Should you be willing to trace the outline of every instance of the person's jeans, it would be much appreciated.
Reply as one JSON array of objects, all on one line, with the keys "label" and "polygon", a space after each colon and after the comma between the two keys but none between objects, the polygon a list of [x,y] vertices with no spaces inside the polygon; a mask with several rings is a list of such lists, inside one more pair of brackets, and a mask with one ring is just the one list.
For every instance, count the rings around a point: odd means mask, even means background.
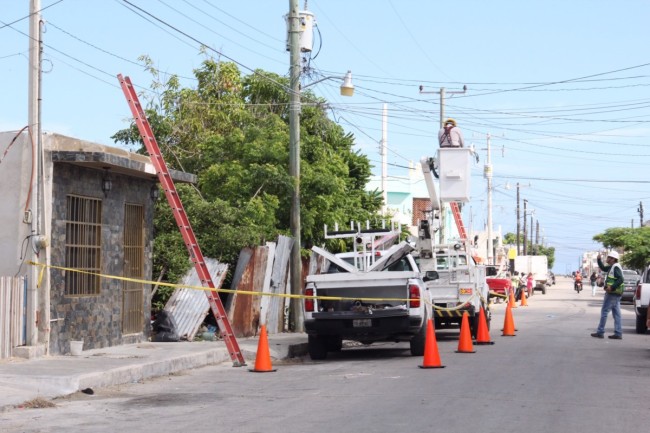
[{"label": "person's jeans", "polygon": [[597,331],[598,334],[604,335],[607,318],[610,311],[611,311],[614,319],[614,331],[615,335],[622,336],[621,314],[620,303],[621,296],[608,293],[606,293],[604,297],[603,304],[601,310],[601,316]]}]

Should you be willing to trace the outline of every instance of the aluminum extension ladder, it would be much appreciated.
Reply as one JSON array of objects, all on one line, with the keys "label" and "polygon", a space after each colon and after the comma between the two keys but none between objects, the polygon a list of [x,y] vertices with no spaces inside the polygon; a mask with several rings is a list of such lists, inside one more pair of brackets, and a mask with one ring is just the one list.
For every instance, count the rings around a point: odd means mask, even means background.
[{"label": "aluminum extension ladder", "polygon": [[[214,289],[215,286],[210,275],[194,233],[167,167],[138,97],[129,77],[124,77],[119,73],[118,78],[146,148],[150,156],[160,182],[173,212],[174,216],[202,285]],[[223,305],[216,290],[206,291],[205,292],[226,346],[235,367],[245,366],[246,364],[229,322]]]}]

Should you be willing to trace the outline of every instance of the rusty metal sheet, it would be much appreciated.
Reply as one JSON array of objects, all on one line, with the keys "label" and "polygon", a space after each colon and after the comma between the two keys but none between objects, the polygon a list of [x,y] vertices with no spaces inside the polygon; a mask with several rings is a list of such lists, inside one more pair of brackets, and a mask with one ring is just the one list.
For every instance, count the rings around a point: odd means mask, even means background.
[{"label": "rusty metal sheet", "polygon": [[[250,337],[256,335],[259,322],[260,299],[261,295],[240,294],[236,293],[232,296],[233,301],[230,306],[229,317],[234,333],[236,337]],[[261,292],[268,254],[268,247],[258,247],[253,250],[247,249],[240,254],[240,259],[236,268],[241,269],[236,284],[233,285],[237,291],[257,292]]]},{"label": "rusty metal sheet", "polygon": [[[164,310],[170,313],[174,319],[177,329],[178,335],[183,339],[192,340],[209,311],[210,307],[205,291],[181,287],[176,289],[165,306]],[[228,268],[228,264],[221,264],[215,259],[206,258],[205,263],[216,288],[220,288],[226,276]],[[194,267],[183,277],[180,284],[190,286],[201,286],[201,282]]]}]

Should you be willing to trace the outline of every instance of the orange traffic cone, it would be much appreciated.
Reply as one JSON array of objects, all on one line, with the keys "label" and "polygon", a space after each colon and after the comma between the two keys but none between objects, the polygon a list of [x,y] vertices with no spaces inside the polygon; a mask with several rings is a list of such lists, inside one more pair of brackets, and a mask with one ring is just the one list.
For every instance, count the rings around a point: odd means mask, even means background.
[{"label": "orange traffic cone", "polygon": [[520,307],[521,306],[528,306],[527,300],[526,291],[522,290],[521,293]]},{"label": "orange traffic cone", "polygon": [[425,340],[425,351],[423,361],[423,365],[418,366],[421,368],[445,368],[441,363],[432,319],[428,319],[427,328]]},{"label": "orange traffic cone", "polygon": [[260,335],[256,357],[254,369],[249,369],[249,371],[254,372],[273,372],[278,369],[273,369],[270,357],[270,353],[268,344],[266,328],[265,325],[262,325]]},{"label": "orange traffic cone", "polygon": [[488,330],[487,321],[483,307],[481,306],[479,314],[477,335],[476,340],[476,344],[481,345],[490,345],[495,343],[490,341],[489,328]]},{"label": "orange traffic cone", "polygon": [[502,336],[515,336],[515,328],[512,313],[510,306],[506,307],[506,311]]},{"label": "orange traffic cone", "polygon": [[516,301],[514,293],[514,287],[513,289],[510,293],[509,302],[508,301],[508,306],[513,308],[517,308]]},{"label": "orange traffic cone", "polygon": [[470,328],[469,323],[468,315],[466,311],[465,311],[462,318],[460,335],[457,353],[475,353],[473,347]]}]

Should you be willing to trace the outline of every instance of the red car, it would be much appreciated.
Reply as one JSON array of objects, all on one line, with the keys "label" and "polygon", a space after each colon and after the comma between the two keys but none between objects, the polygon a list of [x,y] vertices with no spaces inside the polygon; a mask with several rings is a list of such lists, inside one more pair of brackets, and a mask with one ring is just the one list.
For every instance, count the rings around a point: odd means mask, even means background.
[{"label": "red car", "polygon": [[491,292],[494,292],[502,295],[506,295],[512,287],[511,279],[507,278],[499,278],[494,276],[492,277],[487,277],[486,280]]}]

